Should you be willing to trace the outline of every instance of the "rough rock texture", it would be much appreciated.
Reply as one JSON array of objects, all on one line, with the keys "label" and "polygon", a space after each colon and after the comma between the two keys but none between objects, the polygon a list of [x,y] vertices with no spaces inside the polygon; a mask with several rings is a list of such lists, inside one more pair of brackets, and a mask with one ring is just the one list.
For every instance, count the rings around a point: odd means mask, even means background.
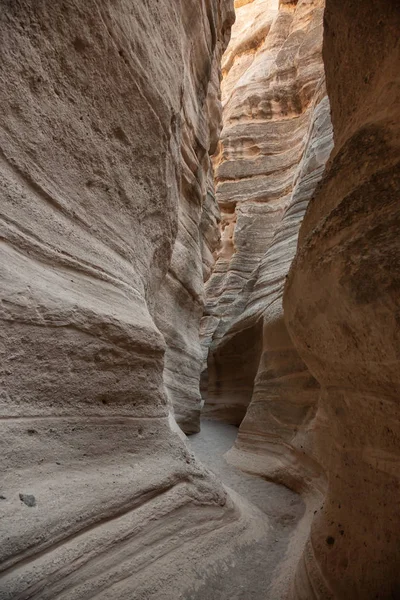
[{"label": "rough rock texture", "polygon": [[302,0],[297,3],[282,4],[265,0],[256,0],[239,8],[232,38],[223,62],[225,71],[223,127],[220,150],[216,160],[217,198],[222,211],[222,248],[207,288],[206,315],[202,321],[204,347],[209,346],[206,414],[241,425],[237,442],[229,457],[237,465],[298,488],[311,484],[323,489],[323,474],[313,453],[313,437],[318,385],[293,346],[283,320],[282,298],[284,282],[296,249],[298,229],[309,201],[321,176],[331,149],[331,128],[322,59],[322,34],[323,2],[319,0]]},{"label": "rough rock texture", "polygon": [[[208,150],[214,146],[219,108],[213,104],[218,76],[216,67],[234,15],[229,1],[135,2],[124,0],[2,1],[0,13],[1,43],[0,183],[2,222],[1,245],[1,379],[0,600],[54,600],[158,598],[174,600],[207,575],[207,561],[212,563],[217,549],[227,554],[247,536],[254,540],[267,533],[252,509],[245,516],[241,508],[192,456],[171,414],[164,386],[165,339],[154,322],[165,325],[161,307],[192,293],[194,320],[198,320],[202,254],[207,265],[207,247],[213,244],[207,221],[214,219],[211,206],[201,207],[207,186]],[[197,352],[192,322],[180,348],[188,348],[188,364]],[[176,247],[193,236],[181,265]],[[190,380],[190,364],[183,373]]]},{"label": "rough rock texture", "polygon": [[319,386],[294,347],[284,322],[282,300],[284,283],[296,250],[298,231],[309,200],[321,176],[331,148],[331,125],[329,113],[329,102],[323,85],[316,97],[304,154],[300,163],[289,206],[276,230],[270,247],[262,259],[246,308],[235,327],[246,327],[247,323],[262,322],[262,351],[255,380],[251,402],[241,424],[235,446],[229,455],[229,460],[243,468],[283,483],[299,491],[311,487],[323,491],[325,484],[324,472],[320,467],[314,441],[315,429],[326,426],[321,412],[315,419],[319,390]]},{"label": "rough rock texture", "polygon": [[[219,45],[211,63],[211,79],[196,88],[190,76],[186,74],[189,80],[183,88],[180,113],[176,118],[182,126],[181,139],[181,157],[180,198],[178,212],[178,230],[167,275],[163,281],[156,309],[156,323],[164,334],[167,345],[164,374],[165,387],[177,421],[186,434],[199,431],[201,400],[199,385],[202,363],[202,355],[199,336],[199,328],[204,306],[204,280],[208,275],[213,263],[212,254],[219,242],[217,222],[218,212],[214,194],[213,171],[210,157],[215,151],[220,132],[222,106],[219,98],[221,49]],[[193,53],[188,59],[195,62]],[[198,105],[202,106],[202,111],[198,112]]]},{"label": "rough rock texture", "polygon": [[322,599],[363,600],[400,598],[400,409],[399,405],[400,291],[400,197],[400,9],[396,0],[355,0],[343,3],[333,0],[327,0],[325,19],[324,56],[334,133],[334,150],[320,186],[308,209],[301,228],[297,255],[291,269],[284,296],[285,320],[297,350],[321,386],[319,410],[324,413],[327,427],[324,431],[317,429],[318,452],[328,474],[329,484],[326,497],[314,520],[309,540],[298,570],[292,597],[298,600]]}]

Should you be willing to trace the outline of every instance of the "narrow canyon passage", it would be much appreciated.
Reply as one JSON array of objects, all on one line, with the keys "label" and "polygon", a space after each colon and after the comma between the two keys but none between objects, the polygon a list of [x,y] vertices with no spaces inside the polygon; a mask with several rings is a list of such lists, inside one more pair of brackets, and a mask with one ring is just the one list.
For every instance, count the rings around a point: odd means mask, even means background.
[{"label": "narrow canyon passage", "polygon": [[[309,525],[310,515],[306,515],[306,508],[304,502],[299,495],[282,486],[248,474],[228,464],[223,455],[231,448],[237,436],[237,427],[222,422],[202,419],[200,433],[190,436],[189,442],[198,459],[218,477],[224,485],[233,490],[264,513],[269,534],[261,541],[251,542],[233,559],[217,562],[209,576],[207,585],[212,587],[216,598],[223,600],[248,600],[271,599],[283,597],[288,579],[280,571],[279,567],[286,557],[291,563],[300,557],[302,539]],[[201,587],[197,593],[190,596],[190,600],[206,600],[210,597]],[[289,544],[295,540],[295,547],[289,548]],[[260,522],[264,519],[259,515]]]},{"label": "narrow canyon passage", "polygon": [[399,0],[0,0],[0,600],[400,600],[400,13]]}]

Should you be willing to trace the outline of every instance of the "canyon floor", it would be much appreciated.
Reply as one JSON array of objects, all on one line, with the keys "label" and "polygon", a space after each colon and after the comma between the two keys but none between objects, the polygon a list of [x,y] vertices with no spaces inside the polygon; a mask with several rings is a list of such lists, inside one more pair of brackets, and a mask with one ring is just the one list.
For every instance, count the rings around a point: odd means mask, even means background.
[{"label": "canyon floor", "polygon": [[[207,585],[198,587],[184,600],[211,600],[210,589],[213,589],[212,600],[281,600],[286,596],[290,572],[302,549],[302,540],[307,530],[306,523],[309,519],[310,511],[299,495],[282,486],[267,481],[262,478],[247,474],[228,464],[223,456],[232,446],[237,435],[237,427],[216,421],[203,420],[200,433],[190,436],[189,442],[197,457],[222,481],[224,485],[261,510],[259,519],[265,519],[268,523],[270,533],[262,544],[258,541],[247,546],[235,559],[214,565],[214,576],[207,575]],[[290,541],[296,539],[295,545]]]}]

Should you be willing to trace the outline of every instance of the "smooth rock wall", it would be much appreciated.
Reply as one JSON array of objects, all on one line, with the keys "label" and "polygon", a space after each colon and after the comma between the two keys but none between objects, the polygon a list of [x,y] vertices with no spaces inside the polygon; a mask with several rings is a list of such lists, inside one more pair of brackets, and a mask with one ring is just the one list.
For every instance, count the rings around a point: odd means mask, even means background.
[{"label": "smooth rock wall", "polygon": [[[223,63],[227,72],[223,85],[224,106],[221,145],[216,159],[217,197],[222,213],[222,248],[207,289],[206,315],[202,322],[204,333],[203,345],[209,348],[205,414],[241,425],[235,447],[227,456],[235,465],[299,489],[310,487],[324,489],[324,474],[314,450],[314,428],[319,386],[294,348],[283,320],[282,296],[285,279],[296,249],[298,231],[308,203],[321,177],[332,146],[329,102],[326,96],[322,58],[323,2],[318,0],[279,4],[259,0],[241,7]],[[319,424],[323,427],[323,417],[319,416]]]},{"label": "smooth rock wall", "polygon": [[315,429],[326,426],[321,412],[316,416],[319,391],[319,386],[294,347],[284,322],[282,300],[285,279],[296,251],[298,231],[309,201],[322,174],[332,146],[332,135],[329,104],[324,83],[321,82],[310,121],[305,152],[300,163],[290,203],[275,233],[273,242],[261,261],[256,280],[244,311],[235,327],[262,321],[262,350],[250,405],[241,424],[235,445],[227,458],[236,465],[279,482],[299,491],[305,491],[309,488],[320,491],[325,489],[325,477],[315,445]]},{"label": "smooth rock wall", "polygon": [[[198,345],[192,324],[199,318],[203,254],[207,261],[205,246],[213,244],[204,214],[214,213],[203,197],[209,181],[209,151],[215,144],[219,108],[214,106],[218,77],[216,68],[234,16],[229,1],[133,2],[125,0],[14,2],[3,0],[0,10],[0,89],[1,297],[1,377],[0,600],[61,600],[151,598],[175,600],[204,577],[217,552],[230,553],[230,540],[240,545],[245,529],[252,540],[265,533],[250,510],[248,519],[213,476],[196,462],[174,420],[164,385],[169,380],[164,371],[167,331],[162,332],[163,313],[175,320],[181,298],[193,293],[193,321],[188,326],[181,348],[189,347],[187,375]],[[178,246],[192,236],[183,265],[177,260]],[[172,292],[172,273],[177,279]]]},{"label": "smooth rock wall", "polygon": [[324,58],[334,133],[334,150],[321,183],[307,210],[300,232],[298,252],[291,268],[284,295],[285,321],[297,351],[321,386],[319,410],[325,414],[326,428],[316,430],[316,448],[328,474],[328,491],[315,516],[307,546],[298,569],[291,599],[389,600],[400,597],[400,410],[399,403],[400,293],[400,247],[398,234],[400,223],[400,85],[400,9],[396,0],[355,0],[344,3],[334,0],[327,0],[324,33]]}]

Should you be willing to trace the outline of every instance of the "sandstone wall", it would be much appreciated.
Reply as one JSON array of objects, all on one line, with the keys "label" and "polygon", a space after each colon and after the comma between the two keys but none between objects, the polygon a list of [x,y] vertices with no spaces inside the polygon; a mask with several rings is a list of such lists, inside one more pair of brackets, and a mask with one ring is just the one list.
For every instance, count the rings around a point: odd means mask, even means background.
[{"label": "sandstone wall", "polygon": [[287,281],[284,298],[285,320],[296,349],[321,386],[319,412],[325,413],[326,429],[317,429],[317,450],[327,471],[329,483],[325,499],[315,516],[307,546],[298,569],[292,597],[303,600],[312,598],[350,600],[394,599],[400,597],[399,551],[400,511],[400,436],[399,381],[400,247],[398,235],[400,220],[400,87],[398,78],[400,62],[400,9],[395,0],[338,2],[327,0],[325,18],[324,57],[334,133],[334,150],[321,183],[309,206],[300,231],[298,251]]},{"label": "sandstone wall", "polygon": [[[218,63],[234,15],[229,1],[133,2],[125,0],[14,2],[3,0],[0,7],[1,52],[0,180],[2,221],[1,248],[1,380],[0,599],[142,598],[175,599],[197,581],[200,561],[212,561],[216,550],[227,552],[229,539],[239,545],[245,519],[220,484],[193,459],[173,419],[163,382],[170,386],[170,373],[180,359],[182,385],[194,388],[191,365],[198,352],[195,325],[201,306],[202,258],[207,271],[214,242],[209,226],[217,218],[210,194],[206,200],[209,160],[218,127]],[[165,324],[188,318],[192,314],[187,330],[178,339]],[[193,423],[197,401],[175,413]],[[165,338],[169,344],[166,374],[164,370]],[[184,302],[186,312],[179,317],[180,302]]]},{"label": "sandstone wall", "polygon": [[325,477],[315,445],[315,429],[325,428],[325,421],[321,412],[316,416],[319,388],[318,384],[295,349],[284,322],[282,302],[284,283],[296,250],[298,231],[309,201],[322,174],[332,146],[332,140],[329,104],[324,83],[322,81],[310,118],[310,128],[306,135],[306,147],[299,166],[289,206],[276,230],[270,247],[261,260],[256,279],[245,309],[235,327],[242,326],[255,321],[262,323],[262,350],[255,379],[251,401],[240,427],[235,446],[228,456],[229,460],[242,468],[283,483],[296,490],[303,491],[310,487],[320,491],[325,489]]},{"label": "sandstone wall", "polygon": [[283,320],[282,298],[284,282],[296,249],[298,230],[307,205],[321,176],[332,146],[329,102],[326,96],[322,58],[323,2],[318,0],[302,0],[297,3],[280,3],[258,0],[238,8],[232,39],[224,58],[225,77],[223,85],[224,112],[221,144],[216,160],[217,198],[222,211],[222,248],[207,289],[206,315],[203,320],[204,346],[209,348],[206,414],[241,424],[238,440],[228,459],[243,468],[283,482],[299,489],[309,484],[324,489],[323,474],[313,450],[314,420],[318,395],[318,385],[293,346]]},{"label": "sandstone wall", "polygon": [[[181,158],[180,191],[178,214],[178,230],[167,275],[163,281],[156,310],[156,322],[163,333],[167,344],[165,360],[164,381],[169,400],[173,407],[176,420],[186,433],[199,432],[201,399],[199,384],[202,362],[202,355],[199,336],[199,328],[204,306],[204,281],[213,263],[212,253],[219,242],[217,222],[218,214],[214,193],[213,172],[210,155],[214,153],[220,133],[221,115],[220,88],[220,66],[222,51],[221,41],[214,52],[212,61],[208,67],[212,71],[205,74],[209,77],[196,87],[191,73],[185,75],[189,80],[182,90],[180,113],[176,117],[181,126]],[[192,50],[188,64],[192,69],[196,62],[196,57]]]}]

